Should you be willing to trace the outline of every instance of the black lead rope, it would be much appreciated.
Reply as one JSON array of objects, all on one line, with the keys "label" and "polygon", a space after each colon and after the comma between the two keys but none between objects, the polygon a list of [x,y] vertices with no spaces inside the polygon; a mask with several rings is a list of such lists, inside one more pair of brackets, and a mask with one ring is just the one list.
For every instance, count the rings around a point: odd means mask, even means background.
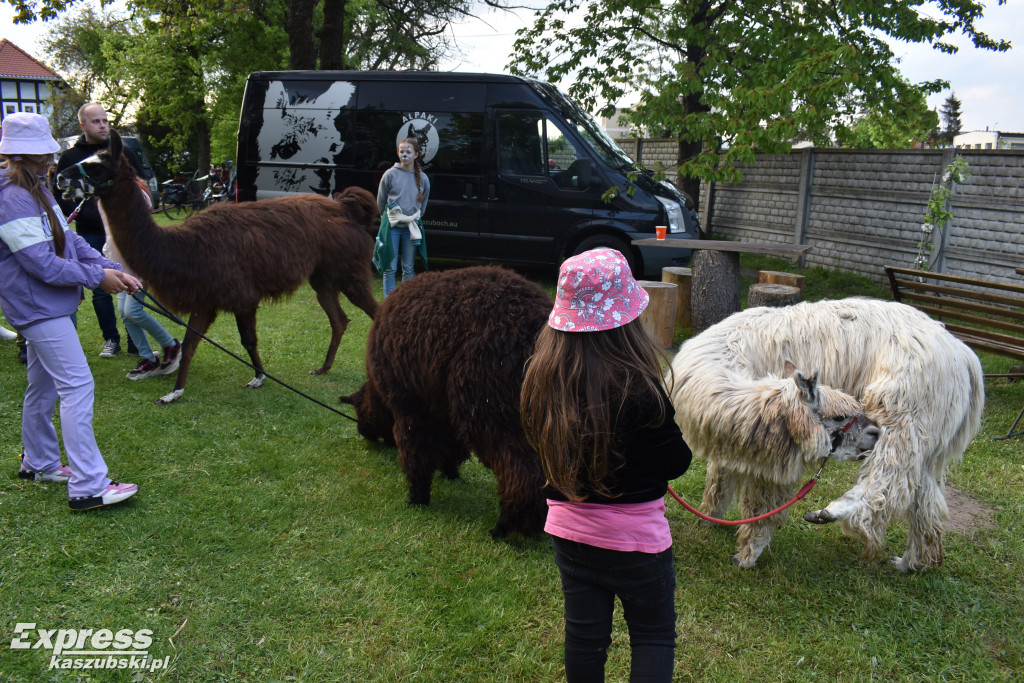
[{"label": "black lead rope", "polygon": [[[175,322],[258,373],[303,397],[353,422],[358,422],[357,418],[348,415],[314,398],[278,379],[265,371],[257,368],[249,362],[192,328],[151,294],[141,287],[132,297],[143,306],[157,312]],[[156,305],[151,305],[138,295],[141,293],[152,300]]]}]

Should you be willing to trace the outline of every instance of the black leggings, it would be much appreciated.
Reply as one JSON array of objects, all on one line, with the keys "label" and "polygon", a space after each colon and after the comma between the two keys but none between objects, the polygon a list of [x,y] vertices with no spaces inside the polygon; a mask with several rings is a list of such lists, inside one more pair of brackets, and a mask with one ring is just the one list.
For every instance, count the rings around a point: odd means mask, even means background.
[{"label": "black leggings", "polygon": [[630,636],[631,659],[630,682],[671,682],[673,673],[675,640],[675,576],[671,549],[655,554],[608,550],[552,536],[556,563],[560,570],[565,604],[565,646],[564,657],[567,681],[586,683],[604,680],[604,668],[611,639],[614,598],[619,596]]}]

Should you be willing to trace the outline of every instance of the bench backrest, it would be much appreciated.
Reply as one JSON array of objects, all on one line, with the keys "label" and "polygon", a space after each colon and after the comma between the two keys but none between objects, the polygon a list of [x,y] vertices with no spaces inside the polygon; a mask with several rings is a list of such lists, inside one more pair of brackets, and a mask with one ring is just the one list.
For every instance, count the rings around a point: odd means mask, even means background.
[{"label": "bench backrest", "polygon": [[906,268],[885,266],[885,270],[895,300],[911,305],[941,321],[949,332],[974,348],[1017,359],[1024,360],[1024,286]]}]

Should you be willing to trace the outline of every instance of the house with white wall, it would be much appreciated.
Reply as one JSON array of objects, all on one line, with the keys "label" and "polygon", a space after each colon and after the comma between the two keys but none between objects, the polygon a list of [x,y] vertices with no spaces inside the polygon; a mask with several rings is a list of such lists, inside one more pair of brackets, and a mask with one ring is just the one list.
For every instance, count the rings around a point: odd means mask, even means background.
[{"label": "house with white wall", "polygon": [[0,123],[6,115],[17,112],[37,113],[49,117],[52,111],[49,101],[55,89],[63,85],[63,79],[52,70],[7,39],[0,39]]},{"label": "house with white wall", "polygon": [[958,134],[954,137],[953,146],[960,149],[1001,149],[1024,150],[1024,133],[1016,132],[991,131],[987,129],[983,131],[975,131]]}]

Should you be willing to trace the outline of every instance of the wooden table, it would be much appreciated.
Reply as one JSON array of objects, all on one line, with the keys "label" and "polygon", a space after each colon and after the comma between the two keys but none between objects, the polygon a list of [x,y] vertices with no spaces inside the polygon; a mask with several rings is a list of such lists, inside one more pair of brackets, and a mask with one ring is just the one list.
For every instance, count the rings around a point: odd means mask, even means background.
[{"label": "wooden table", "polygon": [[698,333],[740,310],[740,296],[739,253],[754,253],[775,256],[801,256],[811,250],[810,245],[763,242],[747,242],[716,240],[667,239],[645,238],[632,241],[632,245],[694,250],[691,260],[692,274],[691,304],[694,334]]}]

